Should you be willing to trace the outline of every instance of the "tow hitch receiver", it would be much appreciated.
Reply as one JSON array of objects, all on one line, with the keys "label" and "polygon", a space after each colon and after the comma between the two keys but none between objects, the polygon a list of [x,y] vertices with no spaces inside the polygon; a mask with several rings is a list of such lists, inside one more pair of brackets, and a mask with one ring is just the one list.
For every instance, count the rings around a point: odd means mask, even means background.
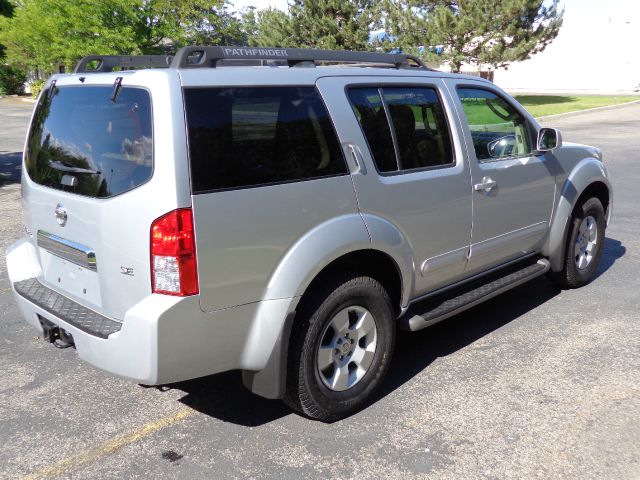
[{"label": "tow hitch receiver", "polygon": [[49,343],[53,343],[56,348],[67,348],[75,345],[71,334],[65,330],[59,327],[50,321],[38,315],[38,318],[43,329],[43,339]]}]

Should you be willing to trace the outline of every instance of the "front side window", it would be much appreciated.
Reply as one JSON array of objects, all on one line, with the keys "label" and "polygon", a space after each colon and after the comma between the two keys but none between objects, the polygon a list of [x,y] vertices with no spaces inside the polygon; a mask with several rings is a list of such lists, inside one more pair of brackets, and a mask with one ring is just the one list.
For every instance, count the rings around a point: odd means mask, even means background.
[{"label": "front side window", "polygon": [[34,182],[52,188],[91,197],[106,198],[128,191],[146,182],[152,175],[153,148],[151,102],[149,92],[143,89],[125,86],[121,88],[117,99],[111,101],[113,86],[54,86],[43,92],[34,113],[25,154],[25,162],[27,173]]},{"label": "front side window", "polygon": [[382,87],[350,88],[349,96],[354,112],[360,124],[379,172],[390,172],[442,166],[453,164],[451,137],[443,108],[435,89],[423,87]]},{"label": "front side window", "polygon": [[477,159],[481,161],[517,156],[522,156],[531,153],[531,143],[525,118],[510,104],[501,97],[485,89],[467,88],[458,88],[457,91],[467,119]]},{"label": "front side window", "polygon": [[251,187],[346,174],[347,168],[327,111],[314,87],[250,87],[246,88],[185,88],[184,93],[188,132],[192,187],[194,194],[217,190]]}]

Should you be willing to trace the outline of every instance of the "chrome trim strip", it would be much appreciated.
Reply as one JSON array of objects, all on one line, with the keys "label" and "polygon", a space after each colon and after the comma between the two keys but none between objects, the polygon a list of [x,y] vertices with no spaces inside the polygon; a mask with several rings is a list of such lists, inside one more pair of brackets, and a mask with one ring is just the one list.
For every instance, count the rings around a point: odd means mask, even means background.
[{"label": "chrome trim strip", "polygon": [[38,246],[54,255],[71,262],[75,264],[93,271],[97,271],[97,265],[95,253],[91,248],[73,241],[65,239],[56,235],[47,232],[42,230],[38,230],[37,235],[37,242]]}]

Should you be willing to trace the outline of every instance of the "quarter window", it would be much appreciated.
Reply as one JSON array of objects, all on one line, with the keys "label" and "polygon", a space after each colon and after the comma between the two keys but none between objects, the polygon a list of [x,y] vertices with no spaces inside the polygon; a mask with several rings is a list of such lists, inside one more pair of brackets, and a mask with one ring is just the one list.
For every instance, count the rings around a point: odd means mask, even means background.
[{"label": "quarter window", "polygon": [[193,193],[224,189],[250,187],[345,174],[347,170],[338,141],[323,103],[314,87],[262,87],[258,88],[188,88],[184,92],[188,131],[192,185]]},{"label": "quarter window", "polygon": [[386,87],[382,88],[354,88],[349,90],[349,96],[353,109],[366,137],[375,162],[380,172],[389,172],[451,165],[453,161],[451,139],[445,115],[437,93],[434,88],[414,87]]},{"label": "quarter window", "polygon": [[477,159],[481,161],[517,156],[522,156],[531,153],[531,143],[525,118],[510,104],[501,97],[487,90],[471,88],[458,88],[458,92],[469,126]]}]

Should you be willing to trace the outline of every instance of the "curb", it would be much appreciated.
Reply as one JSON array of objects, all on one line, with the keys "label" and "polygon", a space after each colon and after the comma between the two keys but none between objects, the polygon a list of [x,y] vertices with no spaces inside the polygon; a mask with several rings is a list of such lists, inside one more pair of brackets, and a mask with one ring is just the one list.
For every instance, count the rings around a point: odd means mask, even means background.
[{"label": "curb", "polygon": [[0,100],[5,101],[21,102],[19,101],[30,103],[36,103],[36,100],[30,97],[21,96],[15,95],[6,95],[4,96],[0,95]]},{"label": "curb", "polygon": [[537,117],[535,116],[536,120],[543,120],[556,118],[570,116],[599,111],[603,111],[610,110],[634,104],[640,104],[640,100],[635,100],[628,102],[612,105],[608,105],[586,109],[567,112]]}]

